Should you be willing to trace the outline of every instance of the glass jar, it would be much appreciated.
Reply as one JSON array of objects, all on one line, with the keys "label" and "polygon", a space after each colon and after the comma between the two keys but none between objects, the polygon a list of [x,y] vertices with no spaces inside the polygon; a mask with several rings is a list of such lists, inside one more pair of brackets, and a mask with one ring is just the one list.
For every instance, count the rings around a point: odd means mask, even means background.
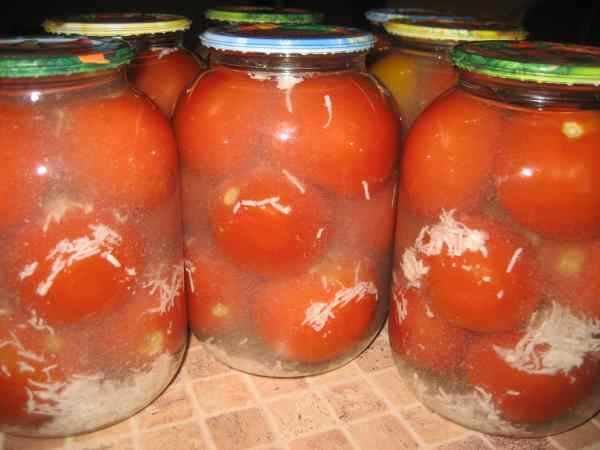
[{"label": "glass jar", "polygon": [[369,68],[370,72],[378,78],[390,91],[394,97],[404,120],[403,127],[407,131],[416,118],[436,97],[456,83],[458,74],[449,59],[449,53],[453,46],[460,42],[490,40],[523,40],[526,35],[523,31],[512,26],[465,17],[440,16],[436,17],[425,17],[408,20],[395,19],[387,22],[385,28],[393,40],[393,48]]},{"label": "glass jar", "polygon": [[365,55],[375,40],[371,34],[358,30],[324,26],[247,25],[206,31],[201,40],[211,51],[211,65],[179,104],[174,121],[181,156],[190,320],[192,330],[219,359],[231,367],[252,373],[278,377],[305,376],[339,367],[363,351],[380,329],[387,312],[397,177],[396,168],[399,137],[398,120],[389,95],[364,70]]},{"label": "glass jar", "polygon": [[[323,20],[323,14],[304,9],[294,8],[284,8],[261,6],[235,5],[227,5],[209,9],[205,11],[205,15],[207,27],[214,27],[241,24],[320,24]],[[208,61],[208,49],[199,41],[195,52],[204,60]]]},{"label": "glass jar", "polygon": [[136,56],[129,66],[127,75],[133,85],[153,100],[164,114],[171,118],[179,96],[206,66],[183,46],[183,35],[192,23],[183,16],[160,14],[125,13],[123,14],[94,14],[71,17],[64,19],[52,19],[44,21],[44,28],[49,33],[65,35],[81,35],[93,37],[121,37],[127,40],[137,52]]},{"label": "glass jar", "polygon": [[584,422],[600,409],[600,197],[600,49],[523,41],[462,44],[451,55],[461,72],[457,87],[434,101],[415,122],[405,142],[397,230],[396,256],[389,333],[398,368],[405,379],[410,380],[419,399],[429,408],[451,420],[479,431],[515,437],[541,436],[561,432]]},{"label": "glass jar", "polygon": [[134,91],[126,80],[124,68],[134,54],[122,40],[90,40],[86,38],[22,38],[0,41],[0,146],[3,182],[0,186],[0,255],[0,431],[26,436],[65,436],[91,431],[127,418],[153,401],[175,376],[183,357],[187,335],[185,301],[183,297],[183,263],[176,144],[169,122],[148,99]]}]

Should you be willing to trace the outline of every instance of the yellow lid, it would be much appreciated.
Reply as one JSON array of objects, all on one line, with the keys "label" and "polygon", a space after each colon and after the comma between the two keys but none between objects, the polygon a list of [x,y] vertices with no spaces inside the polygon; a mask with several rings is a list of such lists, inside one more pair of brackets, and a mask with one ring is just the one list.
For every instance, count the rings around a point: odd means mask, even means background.
[{"label": "yellow lid", "polygon": [[384,25],[387,32],[392,35],[401,37],[434,41],[454,41],[458,42],[471,41],[504,40],[525,40],[528,34],[523,30],[519,28],[510,28],[496,22],[479,21],[467,18],[437,17],[439,18],[429,18],[424,20],[410,21],[399,19],[391,20]]},{"label": "yellow lid", "polygon": [[48,19],[42,24],[46,32],[55,34],[80,35],[99,37],[131,36],[177,32],[187,30],[191,24],[190,20],[182,16],[166,14],[120,13],[112,13],[108,14],[90,14],[75,16],[59,19]]}]

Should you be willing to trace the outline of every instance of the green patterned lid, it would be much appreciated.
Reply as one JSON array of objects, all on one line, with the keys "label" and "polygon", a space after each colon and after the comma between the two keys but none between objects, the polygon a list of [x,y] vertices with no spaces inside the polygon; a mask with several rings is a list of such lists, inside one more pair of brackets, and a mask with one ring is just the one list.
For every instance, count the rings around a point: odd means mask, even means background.
[{"label": "green patterned lid", "polygon": [[77,73],[87,73],[116,68],[130,62],[133,57],[133,50],[123,41],[119,39],[112,39],[94,40],[86,38],[35,37],[18,37],[20,38],[0,39],[0,77],[11,78],[38,77],[69,75]]},{"label": "green patterned lid", "polygon": [[323,22],[323,14],[302,9],[292,8],[279,8],[248,6],[239,6],[226,6],[217,8],[209,9],[205,12],[205,17],[210,20],[229,23],[265,23],[288,24],[310,24]]},{"label": "green patterned lid", "polygon": [[451,52],[452,61],[459,69],[495,77],[524,81],[529,81],[545,83],[573,85],[578,84],[600,86],[600,47],[581,46],[548,42],[532,42],[528,41],[514,42],[490,42],[469,43],[458,45]]}]

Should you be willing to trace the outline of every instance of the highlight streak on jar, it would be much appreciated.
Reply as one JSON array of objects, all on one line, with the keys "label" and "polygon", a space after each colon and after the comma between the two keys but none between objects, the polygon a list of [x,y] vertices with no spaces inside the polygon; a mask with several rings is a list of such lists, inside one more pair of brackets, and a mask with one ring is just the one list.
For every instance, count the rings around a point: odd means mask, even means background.
[{"label": "highlight streak on jar", "polygon": [[363,188],[364,194],[366,200],[370,200],[371,199],[368,182],[364,180],[361,183]]},{"label": "highlight streak on jar", "polygon": [[300,193],[305,194],[306,190],[304,186],[299,180],[298,178],[293,175],[288,171],[286,169],[282,169],[282,172],[290,182],[291,184],[297,188],[300,192]]},{"label": "highlight streak on jar", "polygon": [[521,254],[522,254],[523,250],[520,246],[519,248],[515,250],[507,267],[506,272],[507,273],[511,273],[517,261]]}]

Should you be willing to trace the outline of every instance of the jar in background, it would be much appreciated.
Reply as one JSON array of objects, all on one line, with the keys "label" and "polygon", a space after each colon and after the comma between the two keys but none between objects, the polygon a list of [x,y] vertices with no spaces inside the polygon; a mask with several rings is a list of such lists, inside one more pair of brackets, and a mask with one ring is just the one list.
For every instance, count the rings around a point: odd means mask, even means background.
[{"label": "jar in background", "polygon": [[409,128],[415,119],[436,97],[456,83],[458,74],[449,59],[449,53],[453,46],[460,42],[490,40],[520,40],[525,38],[525,33],[512,25],[507,25],[465,17],[439,16],[408,20],[395,19],[386,23],[385,27],[393,42],[393,48],[369,68],[370,72],[378,78],[390,91],[394,97],[404,120],[403,125],[405,130]]},{"label": "jar in background", "polygon": [[584,422],[600,410],[600,149],[600,49],[523,41],[519,43],[496,42],[463,44],[453,50],[452,59],[460,69],[459,86],[435,100],[415,122],[405,142],[397,231],[396,257],[389,327],[390,342],[402,377],[411,382],[418,398],[429,408],[451,420],[479,431],[515,437],[535,437],[562,432]]},{"label": "jar in background", "polygon": [[0,151],[2,155],[0,197],[0,431],[26,436],[66,436],[95,430],[127,418],[153,401],[174,377],[182,361],[187,335],[186,310],[183,295],[183,264],[176,145],[169,123],[155,105],[128,85],[123,69],[134,54],[123,40],[90,40],[86,38],[22,38],[0,40]]},{"label": "jar in background", "polygon": [[190,28],[190,21],[181,15],[124,13],[122,14],[93,14],[70,17],[63,19],[52,19],[44,21],[44,28],[49,33],[65,35],[81,35],[93,37],[121,37],[127,40],[138,53],[128,68],[128,78],[133,85],[151,98],[166,116],[171,117],[174,111],[179,96],[206,66],[182,45],[184,31]]},{"label": "jar in background", "polygon": [[207,30],[201,40],[211,51],[211,66],[196,82],[179,104],[174,121],[181,156],[190,320],[192,330],[220,360],[232,367],[252,373],[278,377],[302,376],[337,368],[363,351],[380,329],[387,311],[397,179],[396,165],[399,149],[399,125],[390,95],[365,72],[364,57],[374,42],[373,35],[359,30],[315,25],[297,26],[249,25]]}]

